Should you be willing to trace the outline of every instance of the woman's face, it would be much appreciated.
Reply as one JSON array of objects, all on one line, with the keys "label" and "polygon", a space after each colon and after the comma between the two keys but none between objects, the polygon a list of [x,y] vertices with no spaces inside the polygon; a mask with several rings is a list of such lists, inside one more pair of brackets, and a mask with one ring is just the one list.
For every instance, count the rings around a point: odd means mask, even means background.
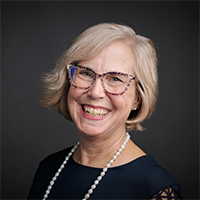
[{"label": "woman's face", "polygon": [[[137,102],[135,81],[133,80],[125,93],[121,95],[113,95],[106,92],[103,87],[100,78],[97,78],[93,84],[89,89],[81,89],[70,86],[68,97],[68,106],[70,114],[78,129],[80,133],[88,135],[93,136],[116,133],[121,133],[126,131],[125,124],[128,117],[131,111],[135,107],[137,107]],[[92,58],[87,60],[82,61],[77,64],[87,67],[91,69],[95,72],[99,74],[110,72],[121,72],[126,73],[130,75],[135,75],[133,69],[135,62],[134,55],[129,46],[125,43],[121,41],[115,41],[103,49],[99,54]]]}]

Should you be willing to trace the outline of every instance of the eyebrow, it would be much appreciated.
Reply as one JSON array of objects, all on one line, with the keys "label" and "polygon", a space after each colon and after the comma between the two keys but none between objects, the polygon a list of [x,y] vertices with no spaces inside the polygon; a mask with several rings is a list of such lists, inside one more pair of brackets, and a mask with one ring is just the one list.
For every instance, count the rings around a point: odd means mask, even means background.
[{"label": "eyebrow", "polygon": [[135,76],[126,72],[116,71],[110,71],[103,73],[97,73],[92,69],[89,67],[81,65],[75,64],[75,66],[79,66],[79,67],[87,69],[95,73],[96,74],[101,74],[114,73],[128,75]]}]

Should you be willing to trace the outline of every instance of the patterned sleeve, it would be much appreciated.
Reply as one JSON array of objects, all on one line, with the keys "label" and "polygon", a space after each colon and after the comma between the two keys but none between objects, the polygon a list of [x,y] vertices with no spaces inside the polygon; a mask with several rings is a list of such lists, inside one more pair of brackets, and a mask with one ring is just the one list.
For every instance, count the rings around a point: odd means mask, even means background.
[{"label": "patterned sleeve", "polygon": [[166,187],[159,191],[157,193],[152,196],[151,200],[179,200],[183,199],[180,189],[181,188],[177,185],[172,185],[174,186],[170,186]]}]

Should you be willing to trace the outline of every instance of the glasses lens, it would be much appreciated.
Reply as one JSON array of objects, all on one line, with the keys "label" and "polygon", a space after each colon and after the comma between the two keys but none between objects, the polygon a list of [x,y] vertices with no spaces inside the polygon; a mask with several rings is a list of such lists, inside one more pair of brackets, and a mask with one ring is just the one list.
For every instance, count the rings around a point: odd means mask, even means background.
[{"label": "glasses lens", "polygon": [[70,69],[70,77],[73,85],[80,88],[85,88],[89,87],[94,80],[95,76],[93,72],[87,69],[78,67],[79,66],[72,66]]},{"label": "glasses lens", "polygon": [[109,73],[105,75],[103,79],[104,85],[105,88],[107,92],[113,93],[116,94],[120,94],[125,90],[128,85],[129,81],[129,77],[125,74],[117,73]]}]

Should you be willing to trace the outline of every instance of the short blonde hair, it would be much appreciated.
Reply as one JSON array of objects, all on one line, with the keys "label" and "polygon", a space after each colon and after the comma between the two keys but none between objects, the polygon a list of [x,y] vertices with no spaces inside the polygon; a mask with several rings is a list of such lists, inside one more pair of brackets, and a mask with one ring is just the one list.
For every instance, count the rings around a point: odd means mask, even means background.
[{"label": "short blonde hair", "polygon": [[67,50],[60,58],[57,62],[55,68],[51,72],[42,74],[44,90],[44,95],[39,101],[42,106],[52,108],[50,109],[56,110],[64,116],[67,120],[72,120],[68,109],[67,100],[68,93],[70,85],[67,74],[67,65],[73,62],[77,62],[91,58],[98,54],[101,50],[111,43],[117,40],[121,40],[127,43],[132,48],[134,57],[136,61],[134,71],[137,78],[136,85],[136,91],[138,96],[139,104],[138,109],[131,112],[126,122],[126,126],[127,130],[142,130],[140,123],[150,116],[153,113],[157,97],[158,89],[156,52],[152,41],[144,36],[136,35],[133,29],[126,25],[122,25],[113,23],[101,23],[87,29],[81,34],[77,38],[74,42],[70,44]]}]

